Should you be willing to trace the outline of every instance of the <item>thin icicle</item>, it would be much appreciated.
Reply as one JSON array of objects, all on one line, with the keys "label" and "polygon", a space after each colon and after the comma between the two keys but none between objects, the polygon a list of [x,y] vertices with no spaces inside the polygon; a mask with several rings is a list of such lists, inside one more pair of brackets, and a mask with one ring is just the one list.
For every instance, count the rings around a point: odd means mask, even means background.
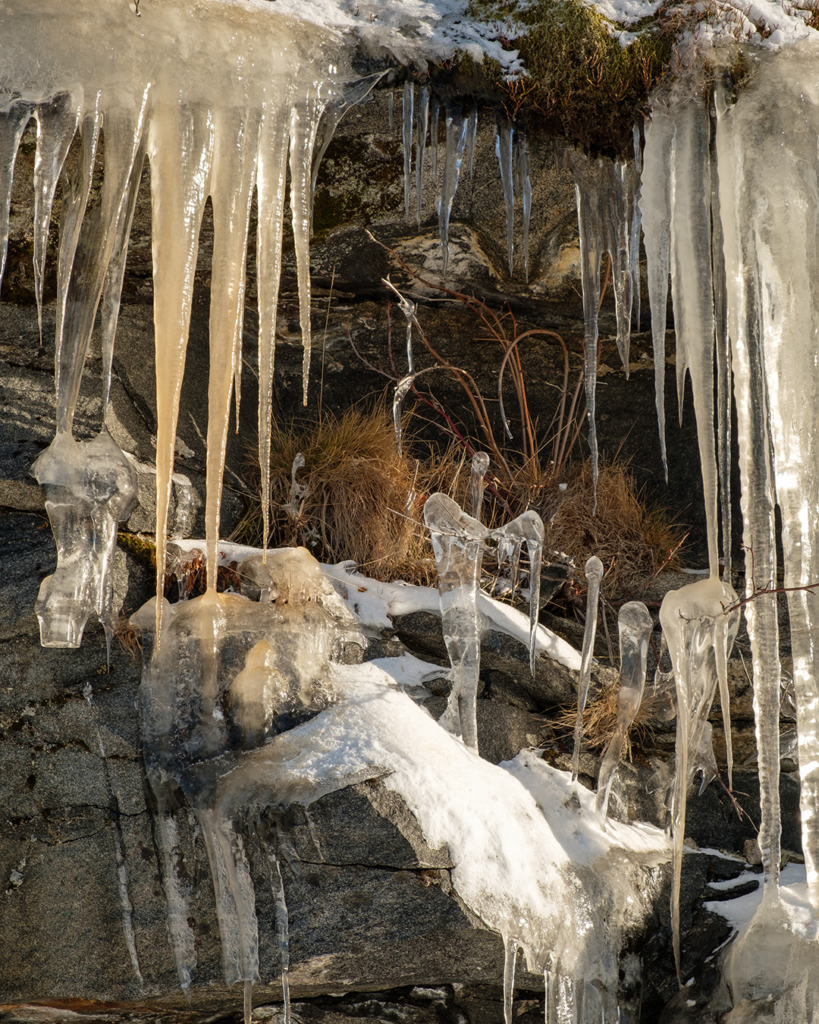
[{"label": "thin icicle", "polygon": [[433,93],[430,102],[430,134],[431,168],[434,185],[437,183],[438,165],[438,127],[440,108],[439,102]]},{"label": "thin icicle", "polygon": [[485,477],[490,465],[490,458],[487,452],[480,451],[474,453],[471,462],[470,484],[471,498],[470,516],[480,522],[482,515],[482,509],[485,486]]},{"label": "thin icicle", "polygon": [[600,217],[604,235],[604,244],[609,253],[611,264],[611,281],[614,294],[617,328],[617,347],[627,379],[629,375],[629,360],[633,282],[630,249],[631,218],[630,211],[633,205],[635,178],[633,165],[620,161],[613,163],[608,160],[602,160],[597,163],[601,174],[601,201]]},{"label": "thin icicle", "polygon": [[468,119],[467,142],[468,170],[470,183],[473,179],[473,173],[475,146],[478,123],[478,107],[477,102],[475,102],[469,115]]},{"label": "thin icicle", "polygon": [[504,1024],[512,1024],[515,972],[519,942],[515,937],[505,936],[504,941],[504,973],[503,977],[504,993]]},{"label": "thin icicle", "polygon": [[600,266],[602,251],[602,238],[599,211],[600,207],[596,168],[592,168],[588,159],[577,151],[570,151],[570,163],[574,178],[578,216],[585,337],[584,381],[594,497],[592,512],[596,512],[597,499],[598,461],[598,447],[596,429],[596,401],[598,322],[598,310],[600,302]]},{"label": "thin icicle", "polygon": [[590,682],[590,675],[597,625],[599,592],[604,572],[602,563],[597,556],[590,556],[585,565],[584,572],[587,583],[587,594],[586,615],[582,648],[580,678],[578,685],[577,712],[574,735],[574,747],[572,761],[572,783],[577,781],[582,736],[583,718]]},{"label": "thin icicle", "polygon": [[513,273],[514,253],[514,159],[513,150],[514,130],[511,124],[504,118],[499,117],[496,126],[496,155],[498,160],[504,200],[508,267],[510,277]]},{"label": "thin icicle", "polygon": [[397,383],[394,394],[392,408],[397,451],[399,456],[402,454],[402,410],[403,402],[407,394],[414,384],[416,374],[410,373],[405,376]]},{"label": "thin icicle", "polygon": [[6,258],[9,229],[10,201],[14,167],[17,150],[25,128],[33,112],[34,107],[32,103],[19,100],[11,104],[5,112],[0,112],[0,286],[2,282]]},{"label": "thin icicle", "polygon": [[79,94],[64,92],[45,102],[37,105],[34,114],[37,124],[37,144],[34,169],[34,275],[41,347],[42,343],[42,303],[47,243],[55,190],[65,158],[78,127],[82,112],[82,95],[81,90]]},{"label": "thin icicle", "polygon": [[532,192],[529,167],[528,141],[525,132],[518,132],[515,142],[516,148],[516,161],[519,179],[519,192],[521,196],[522,204],[523,250],[525,280],[528,285],[529,277],[529,240],[532,198]]},{"label": "thin icicle", "polygon": [[641,289],[639,259],[641,224],[640,195],[640,177],[642,173],[642,149],[639,123],[635,123],[633,129],[635,190],[632,202],[632,212],[631,229],[629,242],[632,288],[632,306],[634,310],[636,327],[637,331],[641,332]]},{"label": "thin icicle", "polygon": [[273,379],[275,355],[276,320],[281,269],[281,259],[289,129],[286,107],[277,107],[270,103],[265,111],[261,127],[256,179],[258,214],[257,237],[257,278],[259,333],[258,340],[259,386],[258,422],[263,530],[263,557],[266,562],[270,516],[270,473]]},{"label": "thin icicle", "polygon": [[404,181],[404,197],[405,219],[410,220],[411,174],[411,165],[415,87],[413,81],[405,81],[403,89],[402,118],[403,116],[402,129]]},{"label": "thin icicle", "polygon": [[446,281],[449,256],[449,227],[452,205],[458,185],[466,138],[467,126],[460,108],[448,106],[446,112],[446,142],[443,186],[439,203],[439,231],[442,249],[442,279]]},{"label": "thin icicle", "polygon": [[423,170],[424,166],[429,114],[429,102],[430,90],[427,84],[420,86],[418,103],[416,109],[416,156],[415,175],[416,197],[416,217],[419,227],[422,219],[423,191]]},{"label": "thin icicle", "polygon": [[303,405],[307,406],[312,342],[310,318],[311,299],[309,255],[309,245],[311,222],[310,212],[311,172],[315,140],[323,105],[316,99],[311,97],[296,104],[292,109],[290,133],[290,196],[299,293],[300,321],[304,353],[303,358]]},{"label": "thin icicle", "polygon": [[639,203],[647,262],[647,278],[650,304],[655,376],[655,397],[661,453],[666,483],[668,480],[668,468],[665,429],[665,342],[670,265],[670,233],[671,211],[670,182],[674,124],[672,118],[660,110],[655,110],[646,130],[644,156]]}]

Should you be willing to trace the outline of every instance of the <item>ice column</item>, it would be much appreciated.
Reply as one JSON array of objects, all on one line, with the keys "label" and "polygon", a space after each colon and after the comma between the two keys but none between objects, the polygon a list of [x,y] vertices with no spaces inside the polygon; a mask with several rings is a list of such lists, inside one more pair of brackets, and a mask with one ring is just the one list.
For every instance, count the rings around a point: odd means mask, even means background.
[{"label": "ice column", "polygon": [[572,761],[572,779],[575,783],[577,779],[583,726],[583,716],[588,695],[597,624],[599,591],[604,571],[602,563],[597,556],[591,556],[586,562],[584,571],[587,583],[586,615],[582,648],[580,678],[578,683],[577,714],[574,733],[574,745]]},{"label": "ice column", "polygon": [[637,601],[625,603],[621,608],[618,616],[619,632],[620,666],[616,728],[602,761],[599,773],[596,806],[603,816],[607,815],[610,792],[627,733],[639,709],[645,685],[648,645],[653,628],[653,622],[645,605]]}]

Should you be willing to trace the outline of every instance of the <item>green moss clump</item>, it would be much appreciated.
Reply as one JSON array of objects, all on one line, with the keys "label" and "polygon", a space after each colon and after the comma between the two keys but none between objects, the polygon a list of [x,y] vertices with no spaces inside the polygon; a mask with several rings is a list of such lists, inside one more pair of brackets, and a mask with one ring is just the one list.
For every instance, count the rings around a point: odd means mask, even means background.
[{"label": "green moss clump", "polygon": [[156,568],[156,544],[151,540],[138,534],[120,532],[117,539],[118,545],[138,562],[150,568]]},{"label": "green moss clump", "polygon": [[[578,0],[538,0],[519,9],[516,3],[499,3],[495,0],[470,0],[470,14],[481,19],[508,19],[527,28],[518,38],[508,39],[509,49],[518,49],[526,74],[512,81],[506,81],[498,62],[485,61],[482,72],[512,118],[525,120],[550,134],[572,141],[595,153],[617,156],[631,152],[632,125],[646,106],[647,96],[666,72],[672,57],[672,38],[663,29],[661,20],[651,19],[632,28],[638,36],[628,47],[622,47],[601,15]],[[468,60],[463,70],[474,76],[475,64]]]}]

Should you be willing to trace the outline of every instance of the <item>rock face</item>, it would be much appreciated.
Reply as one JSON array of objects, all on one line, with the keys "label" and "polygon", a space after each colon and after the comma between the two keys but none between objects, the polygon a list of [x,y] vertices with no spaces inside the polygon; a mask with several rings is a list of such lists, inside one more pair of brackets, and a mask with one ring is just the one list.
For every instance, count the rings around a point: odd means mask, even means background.
[{"label": "rock face", "polygon": [[[95,1007],[70,1001],[115,1002],[138,1019],[197,1021],[236,1011],[241,997],[221,981],[219,938],[207,857],[193,818],[181,830],[180,864],[190,886],[198,975],[188,1007],[178,987],[169,941],[154,818],[140,750],[139,659],[124,628],[108,660],[102,629],[89,627],[79,652],[40,649],[33,610],[39,584],[57,561],[40,491],[27,473],[53,435],[53,304],[46,307],[41,352],[30,265],[33,147],[28,143],[17,159],[10,249],[0,313],[0,779],[0,908],[0,1003],[44,1002],[54,1009],[10,1009],[6,1020],[58,1020],[82,1008],[93,1021]],[[502,942],[480,927],[451,891],[449,851],[429,849],[403,802],[374,782],[334,793],[287,819],[293,849],[284,869],[290,924],[291,987],[299,1019],[341,1024],[348,1018],[487,1024],[501,1019]],[[399,124],[389,127],[384,91],[345,119],[325,159],[316,197],[316,235],[311,256],[314,286],[312,397],[336,412],[386,386],[374,367],[389,366],[386,275],[417,299],[423,329],[452,363],[469,368],[485,394],[495,394],[500,356],[473,313],[402,272],[364,230],[367,226],[432,284],[441,283],[434,182],[427,171],[421,225],[404,224]],[[481,120],[473,179],[462,181],[453,210],[448,287],[510,304],[524,327],[546,326],[564,334],[577,372],[582,331],[576,217],[571,179],[550,145],[531,140],[534,194],[529,284],[507,274],[504,224],[491,119]],[[646,334],[632,339],[632,378],[627,384],[615,356],[613,307],[607,299],[600,319],[604,337],[598,414],[603,452],[622,450],[651,494],[697,524],[702,501],[690,410],[684,431],[669,423],[670,487],[663,484],[654,424],[653,368]],[[147,169],[130,247],[115,360],[110,433],[139,464],[140,506],[126,525],[132,532],[153,530],[154,391]],[[485,757],[500,762],[524,747],[546,747],[564,768],[552,724],[555,706],[574,701],[575,680],[552,665],[531,679],[522,645],[492,633],[484,647],[478,733]],[[201,536],[211,228],[202,229],[197,293],[179,426],[172,533]],[[634,954],[645,965],[623,973],[628,1020],[679,1019],[666,899]],[[688,835],[699,846],[740,852],[755,835],[759,788],[750,774],[734,781],[749,820],[738,820],[727,795],[715,784],[689,803]],[[739,872],[743,864],[703,852],[686,857],[683,924],[690,973],[727,937],[726,925],[700,907],[706,882]],[[300,408],[300,354],[292,250],[285,263],[275,386],[279,417],[287,421]],[[230,434],[222,532],[228,534],[242,511],[244,448],[255,435],[255,378],[246,371],[238,435]],[[562,349],[552,338],[537,338],[522,352],[533,413],[547,423],[554,407],[554,382],[562,379]],[[664,823],[660,800],[644,792],[654,767],[623,764],[611,802],[615,812]],[[120,549],[115,566],[116,607],[128,616],[152,593],[152,570]],[[273,1004],[281,997],[270,893],[260,896],[262,980],[255,999]],[[441,661],[444,649],[437,617],[420,614],[394,621],[394,634],[409,650]],[[91,358],[83,378],[75,428],[79,439],[96,433],[101,411],[98,360]],[[542,1020],[542,981],[519,968],[516,1018]],[[798,856],[797,782],[788,774],[782,779],[784,848]],[[692,990],[698,1006],[720,1007],[723,994],[706,969]],[[245,322],[245,359],[255,363],[255,316],[250,308]],[[442,377],[435,393],[455,405],[456,386]],[[667,752],[670,734],[659,729],[656,752]],[[57,240],[53,227],[48,264],[54,273]],[[444,699],[436,692],[427,707],[438,715]],[[593,781],[597,761],[589,756],[583,769]],[[107,1021],[119,1010],[96,1008]],[[691,558],[702,551],[701,531]]]}]

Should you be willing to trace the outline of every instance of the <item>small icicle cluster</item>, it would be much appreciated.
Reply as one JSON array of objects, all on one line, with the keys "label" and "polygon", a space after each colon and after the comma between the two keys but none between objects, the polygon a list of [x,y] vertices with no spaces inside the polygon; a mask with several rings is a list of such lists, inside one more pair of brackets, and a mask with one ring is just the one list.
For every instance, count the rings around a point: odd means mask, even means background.
[{"label": "small icicle cluster", "polygon": [[441,493],[432,494],[424,505],[424,518],[431,537],[438,573],[438,585],[443,633],[452,668],[452,690],[441,724],[474,750],[478,750],[477,719],[477,697],[480,663],[480,644],[483,626],[478,600],[483,553],[489,545],[495,546],[499,565],[510,563],[513,588],[517,579],[522,548],[525,544],[529,558],[530,620],[530,670],[535,673],[541,566],[544,537],[543,523],[535,512],[526,512],[502,527],[491,531],[480,522],[484,478],[489,466],[489,456],[482,451],[473,455],[471,483],[473,516],[468,515],[449,497]]},{"label": "small icicle cluster", "polygon": [[[112,351],[131,222],[146,156],[151,168],[157,403],[157,498],[158,588],[162,582],[178,409],[190,319],[200,222],[209,196],[213,205],[214,241],[211,288],[206,529],[209,585],[214,586],[224,458],[232,396],[239,407],[242,329],[249,216],[254,195],[258,211],[259,429],[265,544],[267,537],[272,380],[287,171],[300,299],[306,405],[310,356],[310,287],[308,253],[312,199],[318,163],[343,110],[373,84],[372,80],[346,88],[337,39],[327,30],[260,8],[228,4],[211,6],[205,20],[181,0],[154,5],[138,20],[124,7],[81,0],[71,8],[76,36],[69,51],[64,44],[64,7],[55,0],[45,0],[34,8],[23,0],[8,0],[3,11],[4,84],[0,85],[0,276],[8,239],[10,194],[15,155],[27,122],[36,121],[34,260],[36,298],[41,312],[47,236],[58,178],[63,177],[56,334],[57,439],[34,471],[47,490],[62,553],[56,581],[44,587],[38,609],[48,643],[76,645],[86,603],[101,605],[110,584],[76,585],[76,613],[65,612],[77,534],[103,516],[126,517],[133,481],[114,443],[104,433],[92,447],[71,447],[74,410],[96,312],[100,312],[104,355],[103,405],[107,409]],[[99,158],[105,162],[101,192],[86,212],[94,167]],[[95,538],[91,546],[104,578],[110,555],[100,553],[107,542]],[[103,474],[109,483],[89,494],[84,479]],[[77,512],[64,511],[73,493]],[[124,491],[102,494],[110,482]],[[61,54],[60,60],[42,61],[46,53]]]}]

